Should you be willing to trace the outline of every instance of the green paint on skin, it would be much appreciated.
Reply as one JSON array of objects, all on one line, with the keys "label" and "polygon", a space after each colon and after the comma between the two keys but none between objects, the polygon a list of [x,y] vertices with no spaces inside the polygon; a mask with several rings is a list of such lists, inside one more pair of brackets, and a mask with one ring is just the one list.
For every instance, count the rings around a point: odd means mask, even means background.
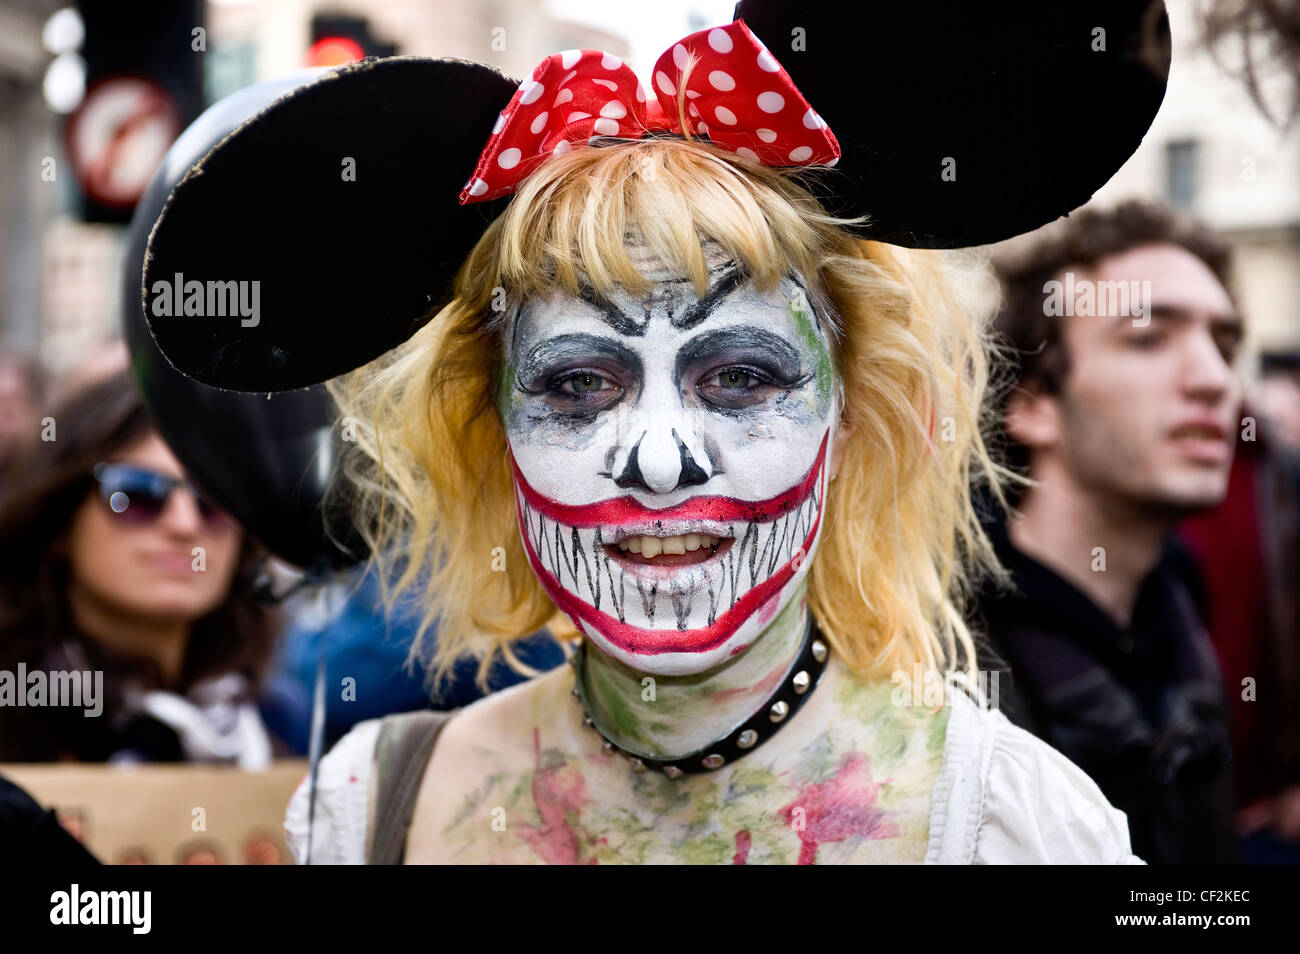
[{"label": "green paint on skin", "polygon": [[603,844],[597,843],[594,849],[594,854],[598,863],[603,865],[612,864],[631,864],[638,865],[645,864],[651,844],[648,840],[629,837],[619,844],[608,843]]},{"label": "green paint on skin", "polygon": [[782,610],[762,631],[747,651],[729,663],[727,670],[658,679],[653,703],[642,697],[643,674],[610,657],[588,653],[586,671],[587,697],[597,723],[610,734],[624,739],[628,747],[651,756],[667,756],[672,742],[716,706],[715,699],[721,691],[754,688],[759,678],[787,662],[802,637],[806,581],[802,581]]},{"label": "green paint on skin", "polygon": [[492,792],[502,780],[502,775],[498,773],[490,776],[483,785],[468,794],[460,810],[444,829],[444,835],[448,829],[464,822],[469,818],[477,815]]},{"label": "green paint on skin", "polygon": [[735,850],[734,845],[721,836],[713,835],[709,837],[681,845],[678,851],[683,863],[699,865],[718,865],[731,858]]},{"label": "green paint on skin", "polygon": [[871,723],[884,711],[894,708],[891,696],[892,685],[888,683],[867,684],[852,675],[838,682],[835,700],[838,705],[846,710],[846,714],[864,723]]},{"label": "green paint on skin", "polygon": [[646,801],[653,812],[658,815],[665,815],[680,810],[689,805],[692,796],[688,786],[679,786],[660,774],[647,772],[633,775],[632,782],[634,792],[638,799]]},{"label": "green paint on skin", "polygon": [[689,827],[708,829],[713,825],[713,819],[720,809],[719,800],[721,796],[718,785],[713,785],[706,792],[698,793],[691,804],[692,814],[688,822]]},{"label": "green paint on skin", "polygon": [[833,387],[834,371],[830,353],[818,333],[813,315],[800,301],[791,301],[790,309],[794,318],[796,332],[805,346],[817,356],[816,387],[818,398],[822,401],[829,401]]},{"label": "green paint on skin", "polygon": [[502,369],[497,385],[497,404],[498,412],[503,421],[508,421],[520,402],[517,393],[515,386],[517,372],[513,365],[507,362]]},{"label": "green paint on skin", "polygon": [[[834,682],[834,713],[826,732],[809,740],[782,765],[780,776],[760,761],[741,760],[723,773],[671,781],[656,773],[624,774],[611,766],[627,789],[606,787],[606,766],[549,745],[541,749],[541,767],[585,776],[597,800],[586,809],[564,815],[583,856],[604,863],[640,864],[668,859],[699,864],[731,863],[737,831],[750,833],[749,864],[791,862],[799,852],[800,840],[776,810],[801,786],[832,778],[848,745],[870,754],[881,788],[878,803],[887,810],[903,812],[897,819],[904,842],[917,842],[922,853],[928,836],[928,798],[942,754],[949,710],[892,705],[892,683],[868,683],[851,677]],[[532,768],[485,773],[479,785],[467,793],[446,833],[453,848],[485,842],[485,813],[496,803],[506,807],[512,833],[518,818],[537,824],[532,788],[535,774]],[[492,852],[531,857],[530,848],[517,836],[502,843],[498,834],[491,835]],[[635,695],[622,696],[633,708],[642,708],[638,681]]]},{"label": "green paint on skin", "polygon": [[951,712],[951,707],[945,707],[936,715],[931,724],[926,745],[927,750],[930,754],[941,753],[946,741],[946,733]]},{"label": "green paint on skin", "polygon": [[[839,684],[835,698],[845,715],[873,729],[878,741],[873,748],[873,758],[882,772],[891,771],[894,766],[905,763],[912,739],[928,720],[932,722],[926,733],[927,747],[931,744],[935,711],[924,707],[901,707],[893,704],[892,694],[895,687],[890,683],[865,684],[850,677]],[[939,749],[942,749],[943,739],[939,739]]]},{"label": "green paint on skin", "polygon": [[886,711],[876,720],[874,727],[878,744],[872,751],[879,769],[885,769],[903,760],[908,748],[912,735],[912,726],[908,725],[906,720],[894,712]]},{"label": "green paint on skin", "polygon": [[[801,582],[800,587],[778,614],[760,633],[746,652],[747,662],[759,665],[765,669],[774,668],[783,661],[783,657],[792,652],[790,645],[778,635],[788,633],[799,623],[803,608],[803,595],[806,584]],[[668,695],[679,695],[682,701],[706,700],[720,689],[732,689],[741,687],[734,680],[716,683],[708,678],[708,674],[699,674],[694,681],[680,687],[672,687],[675,691]],[[665,695],[661,685],[660,698]],[[800,641],[802,638],[802,626],[800,626]]]},{"label": "green paint on skin", "polygon": [[819,783],[828,780],[838,772],[840,767],[840,757],[836,752],[829,733],[822,733],[799,752],[801,769],[806,771],[811,781]]},{"label": "green paint on skin", "polygon": [[[729,864],[735,852],[735,834],[742,829],[750,833],[749,863],[789,862],[799,850],[798,837],[771,807],[782,803],[794,789],[794,779],[813,780],[819,775],[814,768],[835,745],[806,745],[792,771],[778,775],[760,763],[735,765],[724,784],[721,776],[699,776],[675,782],[649,774],[631,777],[634,810],[626,804],[565,815],[583,856],[604,863],[641,864],[666,857],[692,864]],[[884,746],[892,744],[884,737],[893,732],[920,740],[922,728],[928,738],[942,715],[931,710],[901,710],[877,712],[872,724]],[[535,772],[529,770],[507,776],[492,775],[466,799],[475,802],[508,786],[514,788],[506,807],[513,818],[519,811],[532,818],[531,787]],[[900,801],[926,797],[933,780],[933,764],[917,778],[899,784],[893,779],[882,779],[879,803],[886,809]],[[585,774],[592,766],[553,747],[542,750],[542,763],[558,770],[565,768]],[[899,818],[908,839],[924,842],[928,836],[928,812]],[[451,834],[455,841],[467,844],[483,838],[483,818],[465,819]],[[924,762],[937,764],[941,751],[927,753]],[[863,695],[877,696],[876,687],[863,687]],[[883,756],[877,745],[869,745],[875,759]],[[932,717],[931,724],[923,726],[922,719]]]},{"label": "green paint on skin", "polygon": [[736,765],[729,783],[725,805],[730,806],[747,796],[761,793],[779,783],[774,774],[764,768],[748,768],[743,762]]},{"label": "green paint on skin", "polygon": [[[601,666],[586,666],[586,671],[592,691],[587,698],[600,699],[600,721],[612,731],[626,737],[639,738],[640,719],[624,684],[615,679],[611,670]],[[641,699],[638,693],[637,700]]]}]

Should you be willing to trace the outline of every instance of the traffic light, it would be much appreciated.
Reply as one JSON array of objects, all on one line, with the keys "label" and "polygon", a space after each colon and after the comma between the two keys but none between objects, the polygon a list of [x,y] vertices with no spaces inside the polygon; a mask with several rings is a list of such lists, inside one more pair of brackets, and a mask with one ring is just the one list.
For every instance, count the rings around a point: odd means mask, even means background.
[{"label": "traffic light", "polygon": [[66,147],[83,196],[83,217],[91,222],[128,223],[135,205],[170,144],[203,108],[203,59],[206,49],[202,0],[79,0],[77,6],[84,24],[85,97],[65,124]]},{"label": "traffic light", "polygon": [[311,45],[308,51],[306,66],[335,66],[370,56],[383,57],[394,56],[398,50],[396,44],[381,40],[372,34],[369,21],[365,18],[343,15],[328,14],[314,16],[311,25]]}]

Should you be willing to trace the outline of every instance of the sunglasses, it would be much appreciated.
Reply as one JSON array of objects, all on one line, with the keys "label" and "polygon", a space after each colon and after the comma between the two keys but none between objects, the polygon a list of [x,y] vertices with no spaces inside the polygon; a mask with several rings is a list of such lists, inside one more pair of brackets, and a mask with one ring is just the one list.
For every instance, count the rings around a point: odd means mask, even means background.
[{"label": "sunglasses", "polygon": [[160,517],[173,491],[179,487],[186,487],[195,499],[201,516],[206,523],[217,524],[228,520],[226,512],[209,500],[189,481],[132,465],[100,462],[93,467],[93,475],[99,486],[100,497],[108,508],[126,522],[142,524],[153,522]]}]

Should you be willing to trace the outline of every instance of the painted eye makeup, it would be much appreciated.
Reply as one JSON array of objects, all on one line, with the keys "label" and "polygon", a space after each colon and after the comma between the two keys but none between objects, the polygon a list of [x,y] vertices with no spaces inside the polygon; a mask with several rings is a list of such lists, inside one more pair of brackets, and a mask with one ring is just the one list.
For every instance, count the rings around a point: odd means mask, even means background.
[{"label": "painted eye makeup", "polygon": [[581,372],[564,377],[557,386],[562,392],[580,394],[593,394],[607,389],[605,379],[596,374],[585,372]]},{"label": "painted eye makeup", "polygon": [[546,394],[563,402],[581,406],[586,409],[599,410],[616,402],[624,392],[622,385],[606,372],[590,369],[579,369],[558,374],[550,378],[545,388]]},{"label": "painted eye makeup", "polygon": [[566,334],[543,341],[522,357],[517,375],[518,388],[527,395],[542,397],[556,409],[593,412],[605,409],[618,401],[632,382],[638,380],[642,367],[639,357],[624,345],[608,337],[586,334]]},{"label": "painted eye makeup", "polygon": [[687,343],[680,352],[676,363],[678,376],[708,405],[723,410],[739,410],[766,402],[781,392],[799,387],[811,378],[801,365],[798,353],[791,343],[769,331],[751,326],[737,326],[704,334]]},{"label": "painted eye makeup", "polygon": [[731,365],[707,372],[696,384],[696,392],[708,403],[719,408],[740,409],[764,402],[785,387],[773,381],[771,375],[747,365]]}]

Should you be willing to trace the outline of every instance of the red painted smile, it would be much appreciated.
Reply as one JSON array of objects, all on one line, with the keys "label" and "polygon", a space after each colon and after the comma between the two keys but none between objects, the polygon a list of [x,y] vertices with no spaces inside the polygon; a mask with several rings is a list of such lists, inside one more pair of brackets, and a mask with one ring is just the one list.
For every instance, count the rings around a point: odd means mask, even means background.
[{"label": "red painted smile", "polygon": [[[829,434],[823,437],[816,459],[803,478],[787,490],[763,501],[704,494],[667,508],[653,509],[627,496],[580,505],[564,504],[547,497],[528,484],[511,454],[517,493],[517,518],[530,563],[549,597],[562,612],[601,634],[610,644],[626,652],[641,655],[708,652],[725,644],[748,618],[774,600],[797,571],[816,538],[821,516],[820,484]],[[692,531],[696,529],[730,538],[705,560],[671,561],[669,565],[645,568],[609,555],[609,545],[635,534]],[[672,588],[676,620],[667,628],[635,626],[625,621],[625,576],[631,576],[652,623],[657,586],[677,573],[699,592]],[[697,596],[708,622],[693,628],[686,626]],[[723,597],[729,583],[730,601]],[[728,531],[743,526],[740,535]],[[601,608],[603,601],[613,612]]]}]

